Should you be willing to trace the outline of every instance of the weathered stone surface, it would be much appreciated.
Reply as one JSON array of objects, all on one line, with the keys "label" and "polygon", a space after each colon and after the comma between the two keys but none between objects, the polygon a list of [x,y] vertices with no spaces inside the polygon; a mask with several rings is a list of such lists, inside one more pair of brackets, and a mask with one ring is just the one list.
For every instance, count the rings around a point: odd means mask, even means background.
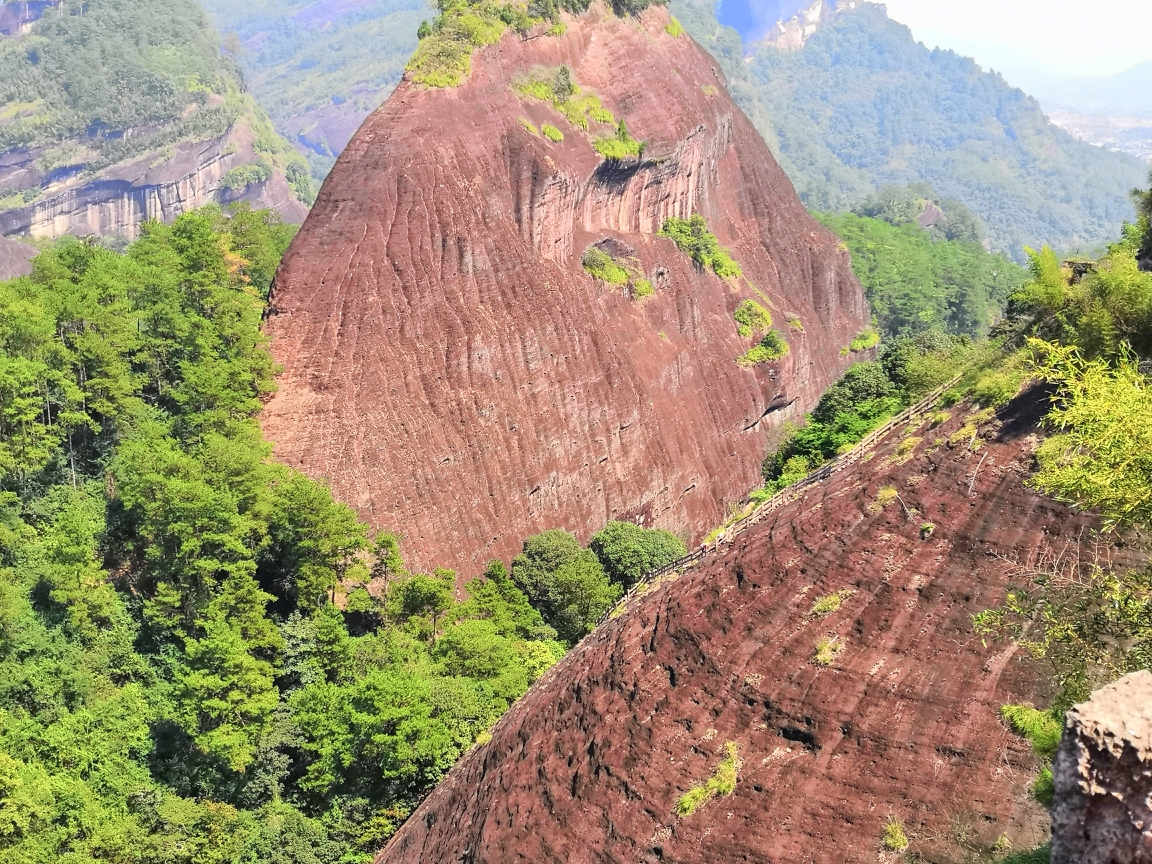
[{"label": "weathered stone surface", "polygon": [[[614,17],[597,4],[558,38],[513,36],[474,54],[472,75],[460,88],[423,90],[404,82],[358,132],[335,166],[277,276],[267,331],[284,375],[261,420],[278,459],[331,482],[334,491],[376,526],[403,533],[405,552],[416,567],[448,566],[472,576],[491,558],[510,559],[527,534],[562,526],[585,538],[612,518],[640,520],[699,538],[756,485],[771,429],[809,409],[850,360],[839,353],[869,318],[862,292],[837,241],[808,215],[762,139],[729,97],[711,59],[689,39],[666,34],[667,11],[653,8],[638,19]],[[585,131],[572,127],[547,103],[518,97],[511,86],[518,75],[563,64],[648,146],[644,163],[606,164],[591,147],[592,136],[613,132],[607,125]],[[729,283],[699,269],[667,239],[654,236],[667,217],[700,213],[743,266],[747,279]],[[612,237],[634,250],[636,266],[654,280],[656,293],[642,304],[585,274],[579,262],[588,245]],[[777,364],[744,370],[734,360],[753,343],[738,336],[732,313],[744,297],[766,303],[793,349]],[[526,130],[520,120],[562,128],[565,140],[555,144]]]},{"label": "weathered stone surface", "polygon": [[301,223],[309,209],[295,198],[282,172],[278,171],[266,181],[233,192],[220,188],[220,181],[231,168],[257,161],[252,133],[245,123],[237,123],[224,136],[204,141],[183,141],[161,153],[153,152],[110,167],[90,178],[82,165],[67,166],[45,173],[37,165],[41,150],[0,152],[0,191],[39,186],[44,190],[42,196],[26,206],[0,212],[0,236],[17,235],[54,239],[65,234],[115,236],[130,240],[137,238],[140,224],[149,219],[170,221],[181,214],[211,203],[241,201],[277,210],[289,223]]},{"label": "weathered stone surface", "polygon": [[1069,710],[1061,744],[1054,763],[1055,799],[1053,807],[1052,864],[1134,864],[1152,861],[1152,673],[1139,670],[1095,692],[1089,700]]},{"label": "weathered stone surface", "polygon": [[31,262],[38,251],[35,246],[15,240],[11,240],[0,237],[0,281],[7,280],[29,273],[31,269]]},{"label": "weathered stone surface", "polygon": [[[879,840],[889,816],[902,820],[919,860],[954,864],[987,852],[1003,833],[1018,850],[1042,845],[1047,836],[1047,817],[1026,792],[1037,763],[997,714],[1003,703],[1037,700],[1037,667],[1020,661],[1012,644],[985,644],[972,631],[971,614],[1001,603],[1009,583],[1093,529],[1093,518],[1038,495],[1025,485],[1037,443],[1035,423],[1044,406],[1043,394],[1020,400],[980,432],[989,438],[979,451],[943,443],[965,423],[970,410],[958,405],[943,426],[896,430],[864,461],[808,490],[676,580],[655,587],[584,640],[493,727],[492,740],[468,753],[377,857],[377,864],[639,862],[751,862],[841,864],[901,860],[882,851]],[[735,792],[680,820],[673,813],[679,797],[712,774],[727,741],[737,742],[742,765]],[[835,637],[843,649],[827,668],[813,662],[817,640]],[[824,618],[810,614],[816,597],[843,591],[841,608]],[[877,493],[888,486],[901,498],[880,507]],[[907,435],[921,440],[908,456],[898,449]],[[936,528],[924,539],[926,521]]]}]

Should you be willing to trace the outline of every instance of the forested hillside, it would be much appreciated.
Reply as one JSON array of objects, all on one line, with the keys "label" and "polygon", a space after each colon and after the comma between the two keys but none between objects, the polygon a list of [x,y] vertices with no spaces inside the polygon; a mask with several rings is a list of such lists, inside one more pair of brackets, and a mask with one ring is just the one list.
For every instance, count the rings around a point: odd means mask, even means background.
[{"label": "forested hillside", "polygon": [[998,77],[950,51],[930,50],[914,41],[908,28],[889,19],[881,6],[867,3],[817,31],[798,52],[762,47],[746,64],[738,33],[718,25],[709,4],[677,0],[672,7],[692,35],[713,53],[726,71],[735,98],[765,136],[809,208],[831,212],[848,210],[885,185],[927,181],[940,195],[962,202],[984,221],[993,247],[1024,261],[1024,247],[1049,243],[1062,250],[1090,250],[1117,236],[1122,220],[1133,218],[1127,192],[1141,180],[1148,167],[1135,158],[1103,150],[1077,140],[1048,123],[1037,102]]},{"label": "forested hillside", "polygon": [[400,78],[417,42],[417,30],[421,20],[433,17],[423,0],[372,0],[350,4],[325,0],[256,0],[240,3],[230,0],[201,0],[244,70],[254,95],[270,114],[280,130],[294,141],[309,160],[315,177],[321,180],[362,120],[384,100]]},{"label": "forested hillside", "polygon": [[270,281],[293,230],[272,213],[241,209],[193,211],[167,225],[151,222],[124,254],[66,237],[36,259],[32,275],[0,284],[0,859],[7,864],[54,862],[271,862],[301,864],[367,861],[422,797],[528,686],[590,629],[638,576],[685,553],[684,541],[666,532],[611,522],[584,547],[563,530],[530,537],[510,568],[498,561],[461,588],[454,572],[408,573],[396,536],[370,532],[325,486],[272,461],[254,417],[273,385],[274,367],[259,328]]},{"label": "forested hillside", "polygon": [[907,187],[888,187],[866,199],[850,213],[818,215],[822,222],[841,238],[851,252],[854,271],[862,283],[880,334],[887,339],[934,331],[975,338],[983,336],[1001,319],[1008,299],[1025,279],[1024,269],[1003,255],[985,251],[983,224],[961,203],[938,198],[927,184],[912,184]]},{"label": "forested hillside", "polygon": [[[54,234],[74,215],[82,232],[133,233],[130,200],[147,213],[212,200],[217,193],[232,200],[273,184],[282,184],[281,197],[307,204],[314,195],[306,164],[274,130],[265,112],[245,90],[238,66],[220,52],[219,36],[196,0],[67,0],[46,8],[27,34],[0,38],[0,154],[0,212],[17,211],[0,222],[2,233]],[[97,225],[89,224],[71,199],[50,203],[66,190],[83,199],[83,207],[108,207]],[[303,205],[282,208],[299,217]]]}]

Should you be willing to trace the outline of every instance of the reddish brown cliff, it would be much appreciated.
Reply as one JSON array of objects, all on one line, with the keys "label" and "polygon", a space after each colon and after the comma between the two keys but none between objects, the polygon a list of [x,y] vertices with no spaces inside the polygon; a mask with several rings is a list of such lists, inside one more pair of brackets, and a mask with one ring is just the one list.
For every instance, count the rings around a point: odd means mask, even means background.
[{"label": "reddish brown cliff", "polygon": [[[652,8],[640,20],[615,18],[596,5],[561,36],[505,39],[475,54],[472,76],[458,89],[421,89],[404,82],[362,128],[337,162],[276,280],[268,334],[284,374],[262,420],[279,459],[322,478],[375,525],[404,533],[406,551],[416,566],[444,565],[475,573],[489,558],[514,555],[524,535],[562,525],[585,537],[613,518],[635,519],[700,536],[755,484],[772,426],[809,408],[847,362],[839,353],[868,318],[862,293],[836,240],[809,217],[759,135],[729,97],[709,57],[686,37],[668,36],[666,11]],[[648,146],[645,162],[610,168],[595,154],[590,133],[573,128],[549,104],[519,98],[510,86],[518,74],[563,64]],[[747,279],[729,282],[699,271],[669,240],[654,236],[666,217],[700,213],[742,265]],[[590,244],[612,236],[628,246],[658,290],[643,304],[582,272],[580,257]],[[777,365],[743,370],[734,360],[753,343],[738,336],[732,312],[744,297],[768,302],[793,351]],[[520,120],[560,127],[565,141],[555,144],[525,129]],[[788,316],[798,317],[805,330],[788,329]]]},{"label": "reddish brown cliff", "polygon": [[[997,719],[1001,703],[1035,698],[1036,672],[1004,644],[983,645],[972,629],[970,614],[1001,602],[1009,581],[1049,548],[1068,556],[1071,544],[1088,535],[1093,519],[1035,494],[1023,485],[1032,464],[1036,399],[1029,415],[1018,406],[984,428],[985,446],[974,451],[961,407],[943,426],[900,429],[884,439],[871,457],[809,489],[678,579],[658,585],[584,640],[496,724],[491,741],[466,755],[377,858],[377,864],[480,862],[876,862],[886,820],[901,819],[922,861],[966,861],[1005,834],[1019,848],[1044,843],[1045,816],[1025,793],[1035,765],[1024,746]],[[680,796],[712,775],[728,741],[737,743],[741,763],[736,791],[681,819],[673,813]],[[816,597],[846,591],[841,608],[823,619],[810,614]],[[843,650],[826,668],[813,661],[817,641],[834,636]]]}]

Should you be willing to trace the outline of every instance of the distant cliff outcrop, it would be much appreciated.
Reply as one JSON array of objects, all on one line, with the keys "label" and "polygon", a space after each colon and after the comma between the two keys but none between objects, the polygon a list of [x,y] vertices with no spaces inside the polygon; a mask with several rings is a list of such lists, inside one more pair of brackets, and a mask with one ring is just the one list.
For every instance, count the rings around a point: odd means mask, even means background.
[{"label": "distant cliff outcrop", "polygon": [[[527,534],[562,526],[585,538],[613,518],[666,527],[697,540],[757,483],[771,436],[784,418],[799,418],[848,364],[846,346],[869,319],[860,287],[837,240],[809,216],[758,134],[732,101],[713,62],[658,9],[623,19],[596,5],[559,35],[509,35],[472,56],[470,77],[454,89],[421,89],[406,80],[360,130],[334,168],[276,277],[267,329],[282,376],[262,419],[279,459],[330,481],[335,492],[378,527],[403,533],[406,552],[417,567],[452,566],[473,575],[491,558],[510,559]],[[658,234],[667,219],[698,214],[743,270],[724,279]],[[746,300],[764,308],[788,353],[743,367],[738,362],[763,334],[746,332],[733,315]],[[562,66],[579,92],[559,110],[553,97]],[[631,154],[607,159],[597,150],[630,150]]]},{"label": "distant cliff outcrop", "polygon": [[0,99],[6,104],[0,115],[0,234],[52,238],[68,233],[110,235],[132,240],[144,218],[170,219],[202,205],[240,200],[277,209],[288,222],[302,222],[313,195],[307,164],[274,130],[265,113],[247,93],[235,65],[219,53],[219,38],[194,0],[90,0],[83,4],[62,0],[3,4],[0,19]]}]

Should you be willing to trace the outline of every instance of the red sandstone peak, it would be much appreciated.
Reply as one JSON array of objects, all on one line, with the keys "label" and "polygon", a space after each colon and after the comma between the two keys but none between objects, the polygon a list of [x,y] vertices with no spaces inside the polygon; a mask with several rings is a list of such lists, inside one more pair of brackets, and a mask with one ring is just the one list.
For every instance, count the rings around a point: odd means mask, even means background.
[{"label": "red sandstone peak", "polygon": [[[267,333],[284,374],[262,418],[277,458],[322,479],[375,526],[400,533],[414,567],[450,566],[472,576],[491,558],[510,559],[526,535],[563,526],[584,539],[611,519],[631,519],[700,537],[756,484],[772,430],[809,409],[848,363],[840,351],[869,319],[862,292],[836,239],[809,216],[762,139],[732,101],[712,60],[686,36],[670,36],[666,11],[654,7],[638,18],[617,18],[597,4],[559,36],[506,37],[474,54],[472,75],[456,89],[423,89],[405,81],[365,123],[339,159],[277,276]],[[595,132],[574,127],[549,103],[520,97],[512,86],[521,76],[564,64],[583,93],[592,93],[648,147],[641,162],[607,163],[592,148]],[[744,278],[725,280],[697,268],[669,239],[655,236],[666,218],[700,214],[743,268]],[[767,305],[792,350],[781,362],[747,369],[734,361],[754,343],[739,336],[732,312],[744,298]],[[643,304],[581,269],[587,246],[608,239],[656,284]],[[563,132],[561,143],[532,133],[547,122]]]},{"label": "red sandstone peak", "polygon": [[[858,462],[801,493],[695,565],[651,587],[581,642],[496,723],[489,741],[466,754],[376,858],[376,864],[572,864],[576,862],[842,864],[904,860],[881,846],[887,821],[902,822],[918,861],[966,861],[1006,837],[1017,849],[1033,848],[1047,839],[1047,816],[1026,791],[1039,763],[998,718],[1001,704],[1036,700],[1038,667],[1024,663],[1014,643],[985,644],[973,631],[971,614],[1001,604],[1009,582],[1052,559],[1065,560],[1078,541],[1098,527],[1097,518],[1045,498],[1026,487],[1046,400],[1034,391],[980,426],[983,448],[947,442],[979,414],[961,403],[944,424],[928,430],[929,418],[895,429]],[[727,754],[734,743],[740,764],[735,790],[686,815],[676,813],[681,796],[707,781]],[[834,594],[841,603],[814,605]]]}]

